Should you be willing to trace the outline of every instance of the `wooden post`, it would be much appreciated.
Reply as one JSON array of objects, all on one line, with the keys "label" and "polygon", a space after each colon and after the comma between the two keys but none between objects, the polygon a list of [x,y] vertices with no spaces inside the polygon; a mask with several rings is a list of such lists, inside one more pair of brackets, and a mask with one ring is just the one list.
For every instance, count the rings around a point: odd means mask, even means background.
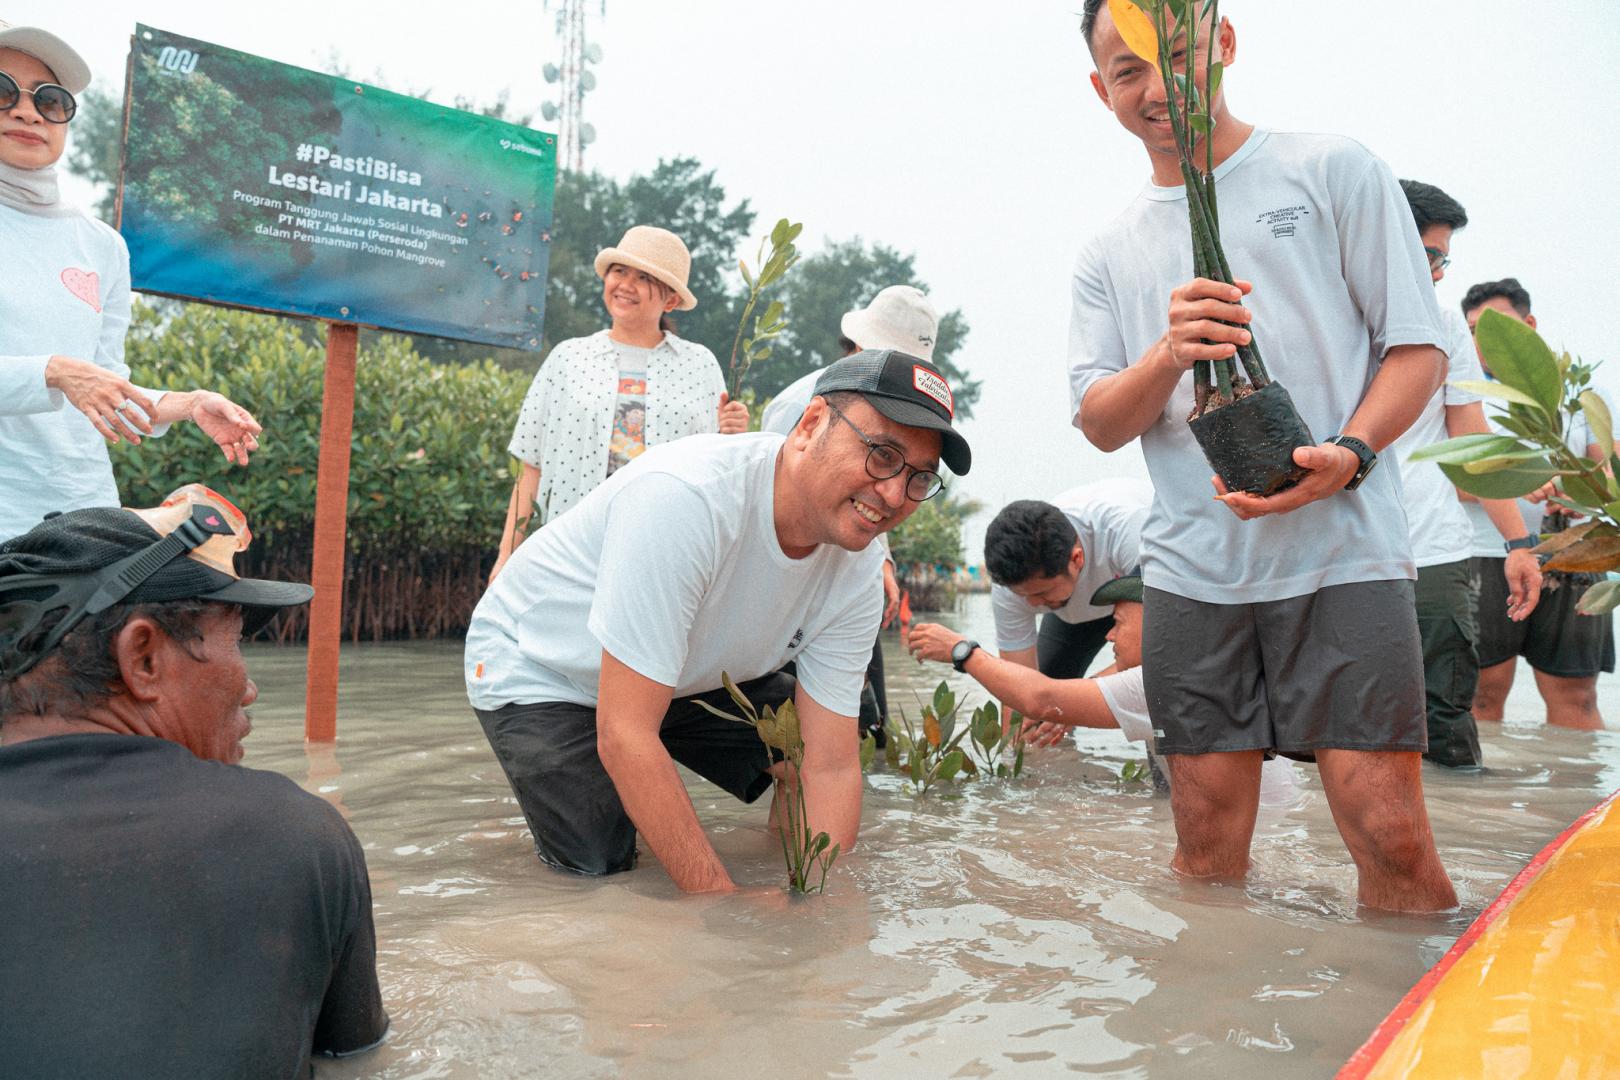
[{"label": "wooden post", "polygon": [[346,538],[346,517],[355,390],[358,327],[352,323],[328,323],[311,579],[315,592],[310,608],[306,694],[306,741],[330,742],[336,739],[337,701]]}]

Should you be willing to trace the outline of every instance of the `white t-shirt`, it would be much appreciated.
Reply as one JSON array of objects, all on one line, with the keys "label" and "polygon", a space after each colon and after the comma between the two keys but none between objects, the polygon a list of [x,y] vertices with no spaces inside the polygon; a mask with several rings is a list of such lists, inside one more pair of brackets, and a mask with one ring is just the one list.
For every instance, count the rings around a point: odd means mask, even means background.
[{"label": "white t-shirt", "polygon": [[793,430],[813,397],[815,384],[826,368],[814,370],[791,383],[776,395],[766,406],[761,417],[761,430],[786,436]]},{"label": "white t-shirt", "polygon": [[724,671],[738,683],[767,674],[795,659],[799,682],[815,701],[836,713],[854,716],[881,613],[881,553],[875,544],[855,553],[824,544],[803,559],[789,559],[778,542],[773,515],[774,475],[781,436],[755,435],[699,435],[649,449],[520,546],[475,610],[466,640],[465,673],[470,701],[487,711],[512,703],[559,701],[596,705],[602,650],[644,676],[685,696],[718,688]]},{"label": "white t-shirt", "polygon": [[[1445,384],[1431,397],[1417,420],[1386,451],[1384,457],[1400,463],[1402,487],[1415,564],[1419,569],[1468,559],[1474,547],[1474,529],[1454,487],[1435,462],[1410,462],[1409,457],[1414,451],[1449,438],[1446,425],[1446,408],[1480,401],[1479,396],[1459,389],[1452,383],[1464,380],[1482,381],[1484,377],[1467,323],[1456,309],[1447,306],[1440,312],[1447,339],[1448,364]],[[1501,538],[1497,536],[1497,550],[1501,553]]]},{"label": "white t-shirt", "polygon": [[[1217,170],[1222,237],[1233,273],[1256,286],[1246,302],[1267,367],[1286,388],[1318,442],[1340,432],[1359,405],[1387,350],[1404,345],[1445,346],[1435,293],[1408,203],[1387,166],[1359,144],[1341,137],[1258,130]],[[1140,439],[1156,494],[1142,537],[1144,582],[1152,587],[1208,603],[1253,603],[1287,598],[1345,582],[1414,577],[1397,469],[1377,467],[1356,491],[1337,494],[1288,514],[1242,522],[1212,496],[1211,471],[1185,421],[1193,405],[1193,374],[1187,372],[1159,418]],[[1091,386],[1138,360],[1165,333],[1170,293],[1194,277],[1184,188],[1148,185],[1122,215],[1083,249],[1075,266],[1069,357],[1075,423]]]},{"label": "white t-shirt", "polygon": [[[30,530],[48,512],[120,505],[106,442],[86,416],[44,382],[45,367],[53,354],[89,361],[126,378],[130,372],[124,361],[124,338],[131,316],[129,261],[126,245],[117,231],[85,215],[35,215],[0,205],[0,253],[4,254],[8,281],[0,293],[0,541]],[[161,435],[168,425],[160,425],[151,434]],[[147,391],[154,402],[163,395]]]},{"label": "white t-shirt", "polygon": [[993,584],[991,594],[998,649],[1002,653],[1036,647],[1040,615],[1049,611],[1071,625],[1110,616],[1112,606],[1091,606],[1090,597],[1106,582],[1136,569],[1140,562],[1140,533],[1152,500],[1151,487],[1140,481],[1106,480],[1078,486],[1050,500],[1074,525],[1085,559],[1069,602],[1059,609],[1035,608],[1007,587]]},{"label": "white t-shirt", "polygon": [[[1156,734],[1149,716],[1142,667],[1137,667],[1099,677],[1095,681],[1126,740],[1144,742],[1152,746]],[[1262,763],[1260,804],[1267,807],[1293,806],[1298,799],[1296,766],[1288,758],[1276,757]]]},{"label": "white t-shirt", "polygon": [[1127,741],[1153,743],[1155,733],[1149,716],[1142,667],[1138,666],[1129,669],[1098,677],[1094,680]]}]

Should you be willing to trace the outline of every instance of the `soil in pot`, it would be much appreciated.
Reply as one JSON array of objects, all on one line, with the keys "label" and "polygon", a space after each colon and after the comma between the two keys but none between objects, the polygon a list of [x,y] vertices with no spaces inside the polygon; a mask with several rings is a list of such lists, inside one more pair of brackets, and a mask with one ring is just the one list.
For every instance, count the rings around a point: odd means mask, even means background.
[{"label": "soil in pot", "polygon": [[1272,495],[1296,484],[1308,472],[1293,462],[1293,450],[1316,443],[1284,387],[1273,381],[1257,390],[1246,386],[1233,401],[1210,410],[1188,423],[1211,467],[1231,491],[1243,491],[1262,496]]}]

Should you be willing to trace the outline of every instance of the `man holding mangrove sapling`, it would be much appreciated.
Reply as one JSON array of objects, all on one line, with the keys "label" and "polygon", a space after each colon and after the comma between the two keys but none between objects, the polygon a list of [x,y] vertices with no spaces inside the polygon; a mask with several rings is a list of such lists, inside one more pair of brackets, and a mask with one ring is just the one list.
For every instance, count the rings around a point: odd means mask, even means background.
[{"label": "man holding mangrove sapling", "polygon": [[[1259,130],[1229,115],[1222,85],[1211,96],[1209,146],[1223,219],[1222,239],[1240,285],[1193,277],[1183,173],[1161,72],[1128,48],[1103,0],[1085,0],[1082,29],[1097,69],[1090,78],[1099,97],[1149,154],[1152,180],[1131,205],[1080,253],[1074,274],[1070,358],[1075,425],[1107,452],[1140,438],[1157,495],[1143,531],[1145,689],[1171,779],[1178,842],[1173,868],[1196,877],[1236,877],[1246,873],[1263,757],[1268,750],[1317,761],[1336,823],[1359,870],[1359,900],[1385,910],[1432,911],[1455,907],[1456,895],[1437,856],[1422,796],[1420,755],[1426,746],[1420,641],[1414,612],[1412,559],[1395,469],[1374,469],[1377,453],[1409,426],[1439,385],[1444,363],[1438,309],[1409,209],[1388,167],[1350,139]],[[1186,421],[1194,406],[1193,365],[1231,358],[1250,339],[1250,321],[1266,327],[1268,363],[1291,388],[1300,414],[1321,442],[1292,452],[1304,475],[1296,485],[1267,497],[1206,487],[1209,468]],[[1210,47],[1227,67],[1237,51],[1233,26],[1223,19],[1203,32],[1197,56],[1175,58],[1202,89]]]},{"label": "man holding mangrove sapling", "polygon": [[[1390,456],[1400,463],[1403,496],[1416,569],[1416,609],[1423,652],[1428,742],[1425,758],[1446,767],[1463,768],[1483,765],[1476,724],[1471,708],[1479,675],[1477,603],[1479,588],[1471,558],[1475,534],[1460,494],[1434,462],[1409,462],[1411,452],[1453,436],[1490,432],[1479,395],[1469,387],[1484,380],[1468,327],[1459,312],[1447,307],[1441,311],[1448,365],[1445,385],[1430,398],[1416,421],[1393,443]],[[1492,594],[1507,596],[1501,617],[1517,623],[1532,615],[1540,596],[1541,578],[1538,560],[1529,550],[1536,545],[1514,500],[1476,502],[1491,526],[1497,556]],[[1453,234],[1467,225],[1465,208],[1436,186],[1404,179],[1399,183],[1408,201],[1434,284],[1443,280]]]},{"label": "man holding mangrove sapling", "polygon": [[[1480,675],[1474,712],[1480,720],[1501,721],[1520,655],[1528,661],[1546,708],[1546,723],[1591,730],[1603,727],[1596,694],[1597,674],[1615,671],[1612,613],[1594,616],[1578,613],[1577,603],[1594,576],[1551,573],[1540,604],[1527,620],[1513,621],[1503,611],[1502,551],[1493,549],[1488,535],[1495,517],[1487,518],[1483,503],[1466,494],[1462,496],[1475,533],[1474,564],[1480,583],[1478,615]],[[1529,293],[1515,278],[1473,285],[1460,305],[1471,333],[1484,309],[1493,309],[1535,328]],[[1544,501],[1558,489],[1552,483],[1518,506],[1539,532],[1546,532],[1555,506]],[[1566,439],[1571,450],[1597,460],[1605,451],[1595,443],[1582,412]]]},{"label": "man holding mangrove sapling", "polygon": [[[587,875],[632,869],[638,831],[682,891],[731,891],[734,884],[705,836],[674,764],[679,762],[746,802],[770,789],[775,768],[753,728],[709,715],[695,699],[733,709],[721,682],[726,673],[758,707],[794,701],[802,727],[807,827],[850,851],[859,824],[861,785],[856,716],[862,681],[883,606],[877,536],[893,528],[940,490],[939,463],[965,475],[972,461],[967,443],[953,427],[953,392],[936,367],[895,351],[866,351],[836,362],[819,380],[816,395],[790,434],[701,435],[647,450],[519,548],[473,613],[464,664],[469,697],[523,810],[543,862]],[[791,659],[797,679],[779,671]]]}]

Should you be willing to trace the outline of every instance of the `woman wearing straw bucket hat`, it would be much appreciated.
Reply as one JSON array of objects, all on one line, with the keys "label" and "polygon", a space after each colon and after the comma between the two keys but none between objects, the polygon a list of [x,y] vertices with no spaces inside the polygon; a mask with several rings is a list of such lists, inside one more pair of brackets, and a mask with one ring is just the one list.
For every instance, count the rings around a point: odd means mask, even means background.
[{"label": "woman wearing straw bucket hat", "polygon": [[564,512],[598,484],[651,446],[699,433],[738,433],[748,429],[747,406],[727,399],[722,371],[712,351],[676,336],[666,317],[670,311],[694,309],[698,301],[688,287],[691,257],[682,239],[666,229],[640,224],[629,229],[617,245],[599,252],[593,265],[603,284],[602,300],[612,325],[595,334],[558,343],[536,374],[517,421],[508,451],[523,464],[511,498],[492,580],[521,541],[535,515],[540,526]]},{"label": "woman wearing straw bucket hat", "polygon": [[0,22],[0,252],[6,256],[6,283],[0,291],[0,540],[26,532],[50,512],[119,505],[107,444],[159,435],[173,422],[190,419],[207,433],[231,463],[247,464],[261,428],[245,410],[212,391],[167,392],[134,386],[124,359],[124,336],[131,317],[129,254],[120,234],[61,199],[56,171],[77,106],[75,97],[91,82],[91,69],[69,44],[43,29]]}]

